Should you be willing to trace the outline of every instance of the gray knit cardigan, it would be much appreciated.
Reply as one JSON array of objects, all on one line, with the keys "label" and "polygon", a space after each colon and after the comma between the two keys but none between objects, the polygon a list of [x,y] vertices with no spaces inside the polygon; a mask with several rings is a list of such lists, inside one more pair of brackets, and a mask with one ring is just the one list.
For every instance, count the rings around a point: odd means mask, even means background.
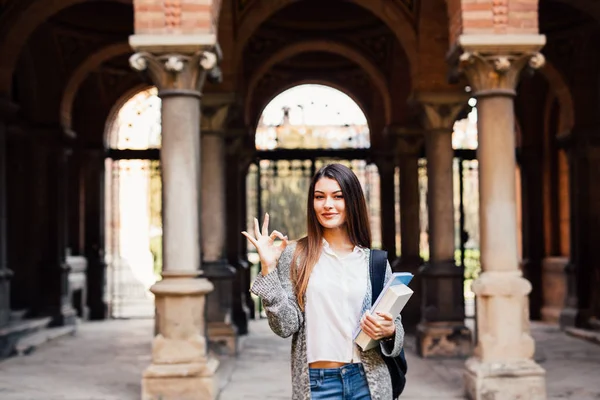
[{"label": "gray knit cardigan", "polygon": [[[307,361],[306,344],[306,326],[304,312],[299,308],[290,277],[290,267],[296,243],[292,241],[283,252],[278,262],[276,269],[265,276],[259,273],[251,288],[252,292],[261,298],[267,315],[269,324],[274,333],[284,338],[293,335],[291,349],[291,359],[293,400],[310,400],[309,366]],[[392,391],[391,380],[387,367],[380,354],[379,349],[375,348],[364,352],[359,349],[362,363],[364,367],[372,400],[392,400]],[[381,350],[386,356],[398,356],[403,346],[404,332],[400,315],[395,320],[396,330],[394,343],[393,347],[380,344]],[[362,308],[361,315],[371,307],[371,284],[369,278]],[[391,269],[388,262],[385,280],[391,279]],[[368,268],[365,273],[369,274]]]}]

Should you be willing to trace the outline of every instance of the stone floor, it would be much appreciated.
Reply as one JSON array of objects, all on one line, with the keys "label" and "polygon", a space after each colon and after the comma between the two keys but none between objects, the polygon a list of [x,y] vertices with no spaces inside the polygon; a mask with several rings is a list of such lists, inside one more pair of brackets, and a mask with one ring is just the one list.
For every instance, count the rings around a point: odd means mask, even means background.
[{"label": "stone floor", "polygon": [[[152,335],[152,320],[130,320],[82,324],[75,336],[60,339],[45,345],[29,355],[0,362],[0,400],[118,400],[139,399],[141,371],[150,363],[150,342]],[[251,334],[241,340],[242,352],[237,358],[222,357],[218,384],[221,389],[220,400],[257,399],[290,399],[289,340],[280,339],[270,332],[265,320],[251,322]],[[555,327],[535,324],[532,329],[538,345],[536,359],[547,371],[547,386],[550,399],[600,399],[600,346],[564,334]],[[408,341],[409,376],[403,399],[462,399],[461,360],[425,361],[414,356],[413,346]]]}]

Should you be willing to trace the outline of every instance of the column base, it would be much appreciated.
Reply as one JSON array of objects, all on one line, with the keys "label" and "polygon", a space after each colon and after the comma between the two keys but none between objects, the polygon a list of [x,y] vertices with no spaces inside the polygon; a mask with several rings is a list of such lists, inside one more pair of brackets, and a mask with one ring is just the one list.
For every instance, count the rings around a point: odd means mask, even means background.
[{"label": "column base", "polygon": [[582,311],[574,307],[566,307],[561,310],[559,317],[559,324],[562,329],[574,327],[582,326],[582,321],[586,318],[582,315]]},{"label": "column base", "polygon": [[216,392],[214,373],[218,366],[218,361],[207,357],[204,319],[205,295],[213,290],[213,285],[206,279],[196,277],[199,271],[164,271],[162,280],[158,281],[151,289],[155,296],[156,312],[156,329],[158,333],[152,343],[152,363],[143,374],[142,385],[142,400],[202,400],[215,398]]},{"label": "column base", "polygon": [[58,309],[54,309],[46,308],[42,314],[47,315],[52,318],[49,326],[53,327],[66,326],[76,325],[77,321],[77,312],[70,304],[66,304]]},{"label": "column base", "polygon": [[483,362],[479,358],[473,357],[466,361],[464,375],[466,395],[470,400],[512,400],[516,399],[537,400],[546,400],[545,370],[533,361],[529,360],[520,360],[501,362]]},{"label": "column base", "polygon": [[8,325],[10,318],[11,313],[10,304],[10,280],[13,275],[12,271],[4,266],[0,265],[0,327]]},{"label": "column base", "polygon": [[247,306],[246,297],[250,297],[249,286],[245,281],[245,272],[248,267],[248,263],[240,259],[233,263],[233,264],[236,269],[236,273],[233,279],[232,287],[232,320],[236,327],[238,335],[244,335],[248,333],[248,327],[250,315],[250,311]]},{"label": "column base", "polygon": [[417,351],[420,356],[424,358],[439,358],[462,357],[469,357],[472,353],[473,347],[471,331],[463,324],[458,322],[431,322],[418,324],[416,337],[417,341]]},{"label": "column base", "polygon": [[238,351],[238,340],[237,329],[232,324],[223,322],[209,322],[208,325],[208,330],[207,334],[209,342],[210,343],[224,344],[227,350],[227,354],[233,356],[237,355]]},{"label": "column base", "polygon": [[143,372],[142,387],[142,400],[200,400],[215,399],[217,395],[217,388],[215,384],[214,376],[219,364],[216,359],[207,359],[206,363],[194,363],[167,365],[160,365],[152,364]]},{"label": "column base", "polygon": [[226,260],[217,260],[219,261],[203,262],[202,266],[203,270],[203,276],[209,279],[214,286],[214,291],[207,296],[207,306],[206,315],[208,330],[207,334],[209,342],[216,343],[225,343],[229,354],[236,354],[237,348],[237,331],[231,322],[232,304],[232,297],[233,293],[232,286],[236,271]]}]

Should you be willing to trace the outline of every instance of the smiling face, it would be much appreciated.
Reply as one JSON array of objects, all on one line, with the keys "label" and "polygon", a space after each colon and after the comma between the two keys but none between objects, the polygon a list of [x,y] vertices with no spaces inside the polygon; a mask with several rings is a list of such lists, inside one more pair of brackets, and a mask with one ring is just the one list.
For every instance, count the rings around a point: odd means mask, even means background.
[{"label": "smiling face", "polygon": [[314,210],[318,221],[323,228],[328,229],[336,229],[342,227],[346,221],[345,202],[343,193],[337,181],[329,178],[323,177],[316,183],[314,192],[313,203]]}]

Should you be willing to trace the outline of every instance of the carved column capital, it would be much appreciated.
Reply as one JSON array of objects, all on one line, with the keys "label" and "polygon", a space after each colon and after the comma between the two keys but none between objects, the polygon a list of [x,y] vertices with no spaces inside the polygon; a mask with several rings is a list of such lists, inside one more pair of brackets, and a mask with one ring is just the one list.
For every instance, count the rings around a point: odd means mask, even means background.
[{"label": "carved column capital", "polygon": [[424,130],[420,128],[413,128],[402,126],[389,126],[385,128],[387,134],[393,137],[397,154],[403,156],[416,156],[420,155],[424,141]]},{"label": "carved column capital", "polygon": [[220,80],[220,71],[218,67],[219,52],[211,50],[201,50],[191,54],[172,53],[154,54],[143,51],[133,54],[129,60],[130,65],[134,70],[147,73],[159,90],[161,97],[167,95],[190,95],[200,97],[202,87],[206,79],[213,80]]},{"label": "carved column capital", "polygon": [[398,153],[403,156],[417,156],[421,153],[424,141],[424,136],[422,132],[412,132],[397,136],[396,140]]},{"label": "carved column capital", "polygon": [[221,105],[208,107],[203,105],[202,107],[201,124],[201,129],[202,135],[219,135],[224,136],[224,132],[226,128],[228,116],[230,109],[230,104]]},{"label": "carved column capital", "polygon": [[457,47],[450,57],[452,62],[457,68],[457,72],[466,76],[472,87],[474,96],[478,97],[494,95],[507,96],[515,96],[520,73],[524,68],[539,69],[545,64],[545,58],[539,51],[545,43],[545,35],[495,35],[484,37],[478,37],[474,35],[464,35],[459,38]]},{"label": "carved column capital", "polygon": [[420,104],[423,109],[423,125],[428,132],[451,132],[455,121],[459,113],[465,106],[469,97],[468,94],[461,92],[421,92],[414,95],[414,100]]},{"label": "carved column capital", "polygon": [[459,59],[459,70],[466,75],[474,91],[474,96],[479,97],[488,95],[499,95],[516,96],[516,88],[521,70],[526,67],[537,69],[543,66],[545,62],[544,56],[538,52],[532,52],[517,54],[483,54],[476,52],[464,52]]}]

